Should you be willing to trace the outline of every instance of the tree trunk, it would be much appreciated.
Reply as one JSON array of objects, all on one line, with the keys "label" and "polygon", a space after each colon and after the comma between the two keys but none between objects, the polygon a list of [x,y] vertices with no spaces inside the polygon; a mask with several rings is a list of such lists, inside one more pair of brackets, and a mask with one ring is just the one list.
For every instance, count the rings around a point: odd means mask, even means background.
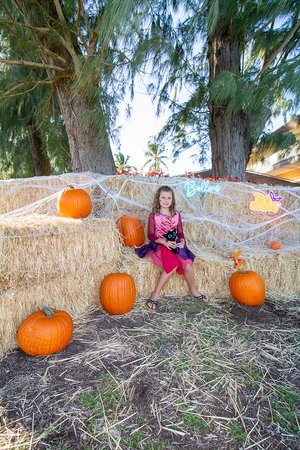
[{"label": "tree trunk", "polygon": [[[246,167],[250,153],[248,131],[250,123],[249,119],[242,110],[232,111],[227,111],[227,102],[217,102],[210,101],[209,105],[210,113],[209,121],[212,159],[212,172],[213,176],[224,177],[237,177],[244,182]],[[236,75],[240,75],[240,60],[241,54],[240,47],[240,43],[230,37],[230,29],[226,27],[209,38],[208,43],[208,51],[210,75],[210,82],[213,82],[218,75],[223,71],[228,71]]]},{"label": "tree trunk", "polygon": [[116,169],[112,153],[107,130],[104,124],[104,118],[97,128],[91,124],[91,120],[87,120],[87,115],[90,109],[87,101],[83,95],[77,94],[71,98],[67,83],[59,83],[56,88],[58,98],[61,112],[63,116],[69,143],[71,159],[71,167],[73,172],[84,172],[89,171],[101,174],[115,174]]},{"label": "tree trunk", "polygon": [[233,178],[238,177],[241,181],[245,181],[245,173],[250,153],[247,136],[247,120],[244,120],[242,112],[226,113],[222,108],[212,108],[210,116],[210,129],[212,160],[212,175],[215,177],[227,178],[231,177]]},{"label": "tree trunk", "polygon": [[29,132],[28,135],[30,150],[32,157],[34,165],[35,171],[35,176],[47,176],[51,174],[51,170],[49,158],[44,154],[43,149],[43,145],[41,137],[38,128],[30,121],[27,126]]}]

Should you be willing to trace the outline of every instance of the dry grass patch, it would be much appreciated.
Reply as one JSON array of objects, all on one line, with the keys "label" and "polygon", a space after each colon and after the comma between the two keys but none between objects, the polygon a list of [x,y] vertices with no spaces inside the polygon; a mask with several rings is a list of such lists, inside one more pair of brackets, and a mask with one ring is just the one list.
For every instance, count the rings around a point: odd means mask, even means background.
[{"label": "dry grass patch", "polygon": [[160,303],[158,313],[150,313],[139,303],[130,314],[122,316],[109,316],[97,308],[76,322],[73,340],[64,352],[45,358],[30,358],[17,349],[1,361],[2,418],[0,440],[0,448],[19,449],[147,449],[294,449],[298,448],[299,361],[299,331],[297,324],[299,309],[296,304],[284,303],[278,311],[278,304],[268,301],[260,308],[246,308],[230,302],[205,305],[187,297],[183,299],[165,298]]}]

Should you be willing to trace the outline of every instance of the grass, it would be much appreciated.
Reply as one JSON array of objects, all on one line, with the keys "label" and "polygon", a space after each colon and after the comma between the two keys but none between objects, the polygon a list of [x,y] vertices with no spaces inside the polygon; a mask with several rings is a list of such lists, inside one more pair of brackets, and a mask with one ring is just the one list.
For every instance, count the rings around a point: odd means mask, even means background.
[{"label": "grass", "polygon": [[299,352],[294,339],[298,331],[294,326],[292,315],[285,315],[277,323],[271,313],[268,322],[258,323],[251,312],[243,322],[232,315],[229,304],[206,305],[188,300],[164,299],[159,315],[147,313],[143,307],[138,307],[128,315],[118,317],[108,316],[97,310],[76,324],[73,341],[77,346],[72,352],[72,343],[65,352],[44,359],[24,358],[20,364],[17,353],[9,355],[3,362],[3,375],[6,376],[6,364],[15,362],[18,371],[11,371],[2,392],[6,408],[1,415],[5,418],[0,430],[0,448],[38,448],[41,444],[62,450],[77,448],[81,450],[122,449],[163,450],[176,448],[200,450],[203,442],[209,442],[213,449],[238,448],[280,448],[277,438],[279,432],[282,448],[296,449],[298,444],[299,396],[296,392],[296,363]]},{"label": "grass", "polygon": [[233,422],[234,423],[230,423],[228,426],[232,440],[235,443],[242,443],[246,441],[247,436],[241,427],[237,424]]},{"label": "grass", "polygon": [[273,417],[274,423],[280,424],[280,427],[290,433],[295,434],[300,432],[299,422],[297,417],[298,413],[297,409],[299,404],[300,395],[284,387],[279,387],[277,393],[277,400],[274,401],[272,405],[273,413]]}]

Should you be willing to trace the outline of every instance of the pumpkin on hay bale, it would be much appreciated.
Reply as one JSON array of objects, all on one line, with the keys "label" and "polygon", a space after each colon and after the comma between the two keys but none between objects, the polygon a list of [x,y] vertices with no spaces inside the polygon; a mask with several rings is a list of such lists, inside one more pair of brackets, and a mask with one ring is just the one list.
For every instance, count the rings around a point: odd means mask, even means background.
[{"label": "pumpkin on hay bale", "polygon": [[136,246],[138,247],[144,244],[145,239],[145,235],[143,225],[141,221],[134,216],[124,215],[119,218],[117,222],[118,227],[121,234],[123,238],[124,245],[129,247]]},{"label": "pumpkin on hay bale", "polygon": [[60,195],[58,199],[57,206],[58,211],[61,216],[69,218],[85,218],[91,213],[92,209],[92,203],[91,198],[88,192],[83,189],[75,189],[73,186],[69,185]]},{"label": "pumpkin on hay bale", "polygon": [[271,241],[269,245],[272,250],[277,250],[281,249],[282,246],[281,242],[277,241]]},{"label": "pumpkin on hay bale", "polygon": [[136,288],[134,280],[131,275],[124,273],[112,273],[105,276],[101,284],[100,291],[100,301],[102,306],[105,311],[112,315],[119,315],[124,314],[130,311],[134,304],[136,293]]},{"label": "pumpkin on hay bale", "polygon": [[241,304],[248,306],[260,306],[264,303],[266,291],[264,281],[258,273],[254,271],[248,271],[243,269],[243,262],[240,256],[240,252],[238,251],[229,257],[234,259],[235,267],[237,271],[230,276],[229,283],[230,291],[233,298]]},{"label": "pumpkin on hay bale", "polygon": [[46,356],[60,351],[67,347],[71,339],[73,332],[73,322],[71,316],[65,311],[53,309],[44,306],[42,309],[32,314],[25,319],[20,326],[17,334],[17,338],[20,348],[27,354],[31,356]]}]

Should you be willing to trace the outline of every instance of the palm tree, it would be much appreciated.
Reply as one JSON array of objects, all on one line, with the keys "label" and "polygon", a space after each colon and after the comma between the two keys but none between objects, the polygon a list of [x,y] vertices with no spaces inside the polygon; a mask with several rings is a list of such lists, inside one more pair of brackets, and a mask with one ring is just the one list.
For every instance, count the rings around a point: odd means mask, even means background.
[{"label": "palm tree", "polygon": [[145,155],[148,159],[142,167],[142,170],[145,166],[149,165],[149,170],[150,172],[155,171],[162,171],[161,168],[162,164],[166,169],[168,167],[167,166],[163,160],[168,159],[168,156],[166,156],[164,147],[160,148],[158,144],[156,143],[148,143],[148,149],[145,153]]}]

